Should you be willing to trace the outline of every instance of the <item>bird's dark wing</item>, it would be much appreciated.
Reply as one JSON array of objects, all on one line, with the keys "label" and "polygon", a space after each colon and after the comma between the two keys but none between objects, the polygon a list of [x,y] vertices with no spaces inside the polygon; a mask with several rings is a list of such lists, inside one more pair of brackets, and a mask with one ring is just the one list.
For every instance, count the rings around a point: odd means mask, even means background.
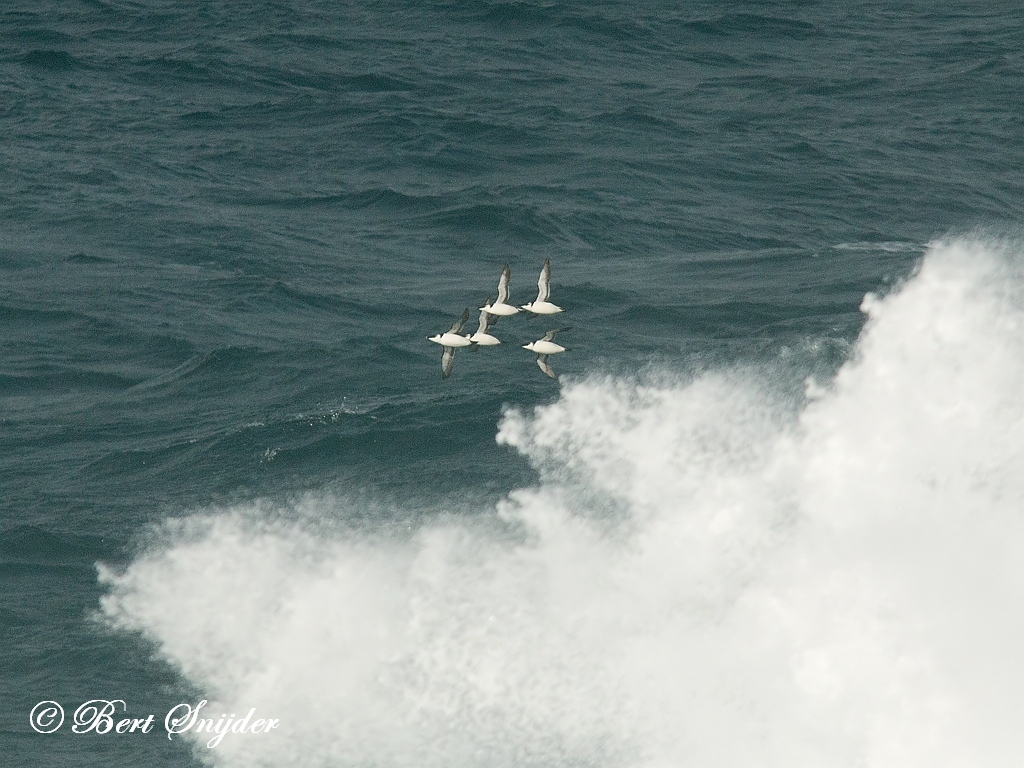
[{"label": "bird's dark wing", "polygon": [[469,316],[469,311],[467,306],[460,318],[451,328],[449,332],[456,334],[460,333],[463,327],[468,320]]},{"label": "bird's dark wing", "polygon": [[571,327],[565,327],[565,328],[550,330],[546,333],[542,340],[543,341],[553,341],[557,333],[565,332],[571,330]]},{"label": "bird's dark wing", "polygon": [[546,259],[542,268],[538,282],[538,302],[544,302],[548,301],[550,294],[550,288],[551,272],[550,259]]},{"label": "bird's dark wing", "polygon": [[497,293],[497,304],[507,304],[509,296],[510,269],[507,264],[505,264],[498,284]]},{"label": "bird's dark wing", "polygon": [[548,376],[554,380],[556,376],[548,361],[548,355],[537,355],[537,363],[541,370]]},{"label": "bird's dark wing", "polygon": [[442,378],[445,379],[449,377],[452,371],[454,364],[454,359],[455,349],[452,347],[445,347],[442,356]]},{"label": "bird's dark wing", "polygon": [[[478,333],[486,334],[489,326],[496,322],[497,318],[492,316],[485,310],[482,309],[480,313]],[[491,296],[488,296],[484,306],[487,307],[491,306]]]}]

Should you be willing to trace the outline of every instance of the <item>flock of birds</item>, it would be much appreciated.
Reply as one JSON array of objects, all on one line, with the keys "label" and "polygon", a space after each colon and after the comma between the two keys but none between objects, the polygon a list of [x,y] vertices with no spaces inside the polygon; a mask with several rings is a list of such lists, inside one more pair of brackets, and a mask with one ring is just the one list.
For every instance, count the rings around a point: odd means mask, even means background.
[{"label": "flock of birds", "polygon": [[[509,303],[510,267],[505,264],[498,284],[496,301],[490,295],[480,309],[479,328],[474,334],[462,334],[462,330],[469,317],[469,308],[465,309],[461,316],[448,331],[428,337],[428,340],[443,346],[442,363],[442,378],[446,378],[452,373],[455,350],[460,347],[475,346],[492,346],[502,343],[488,331],[500,317],[510,316],[523,311],[529,312],[535,317],[543,315],[552,315],[562,312],[562,308],[550,302],[551,259],[545,259],[538,282],[538,295],[535,301],[517,307]],[[570,327],[547,331],[543,338],[521,346],[537,354],[537,365],[548,377],[555,378],[555,374],[548,361],[549,356],[567,351],[564,347],[554,342],[556,333],[570,330]]]}]

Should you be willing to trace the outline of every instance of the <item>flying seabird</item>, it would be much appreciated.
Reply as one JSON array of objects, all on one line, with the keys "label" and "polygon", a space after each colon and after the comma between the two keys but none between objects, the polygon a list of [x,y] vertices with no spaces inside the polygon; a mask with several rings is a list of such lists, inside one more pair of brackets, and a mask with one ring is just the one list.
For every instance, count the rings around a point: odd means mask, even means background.
[{"label": "flying seabird", "polygon": [[551,272],[550,259],[546,259],[542,268],[538,282],[538,298],[533,302],[522,306],[521,308],[538,315],[545,315],[554,314],[564,310],[549,301]]},{"label": "flying seabird", "polygon": [[487,346],[501,344],[500,340],[488,333],[489,326],[494,324],[497,320],[497,317],[492,319],[486,308],[490,303],[492,297],[488,296],[484,307],[480,313],[478,330],[468,339],[476,345]]},{"label": "flying seabird", "polygon": [[469,317],[469,311],[467,307],[459,319],[454,323],[450,330],[442,334],[437,334],[426,339],[444,346],[442,358],[442,378],[447,378],[453,369],[455,348],[473,345],[468,334],[460,335],[462,329]]},{"label": "flying seabird", "polygon": [[479,308],[483,311],[489,314],[500,316],[509,316],[517,313],[521,310],[517,307],[508,303],[509,293],[510,269],[507,263],[505,264],[498,284],[496,301],[492,304],[489,303],[490,297],[484,307]]},{"label": "flying seabird", "polygon": [[522,346],[524,348],[537,353],[537,363],[541,370],[548,376],[554,379],[556,376],[547,359],[549,355],[557,354],[566,351],[566,348],[554,342],[553,339],[557,333],[571,330],[571,328],[568,327],[560,329],[554,330],[549,330],[542,339]]}]

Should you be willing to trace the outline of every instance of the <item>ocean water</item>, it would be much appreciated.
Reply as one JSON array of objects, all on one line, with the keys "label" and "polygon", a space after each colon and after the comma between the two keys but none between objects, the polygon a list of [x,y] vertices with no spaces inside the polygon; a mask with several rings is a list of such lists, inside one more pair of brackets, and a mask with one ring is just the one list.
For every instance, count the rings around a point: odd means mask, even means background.
[{"label": "ocean water", "polygon": [[[1024,263],[1024,8],[1014,3],[627,2],[434,2],[10,0],[0,14],[0,765],[21,767],[410,768],[916,768],[1020,766],[1024,693]],[[458,351],[452,377],[441,380],[439,348],[425,340],[494,292],[503,263],[511,265],[513,301],[528,302],[548,257],[559,317],[500,319],[501,347]],[[203,717],[277,719],[273,731],[167,735],[165,714],[206,700]],[[91,701],[117,701],[115,719],[154,717],[148,732],[74,732],[76,709]],[[551,381],[519,345],[568,325]],[[61,705],[66,721],[51,734],[31,712],[43,700]]]}]

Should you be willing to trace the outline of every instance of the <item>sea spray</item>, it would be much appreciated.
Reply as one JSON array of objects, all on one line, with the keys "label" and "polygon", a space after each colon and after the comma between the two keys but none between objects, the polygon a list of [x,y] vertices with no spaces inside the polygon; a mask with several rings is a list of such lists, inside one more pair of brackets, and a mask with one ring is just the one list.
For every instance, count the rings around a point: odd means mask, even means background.
[{"label": "sea spray", "polygon": [[1024,597],[1024,292],[1019,244],[961,240],[933,244],[916,273],[890,295],[865,299],[867,323],[850,359],[814,398],[794,408],[766,380],[740,368],[650,382],[592,378],[565,387],[558,401],[529,414],[509,411],[497,435],[533,460],[542,480],[475,516],[427,523],[403,538],[308,524],[310,512],[328,522],[344,512],[339,501],[309,497],[300,522],[290,524],[256,506],[204,513],[169,523],[166,537],[119,574],[102,568],[102,611],[112,625],[145,634],[219,712],[272,711],[282,725],[259,742],[226,739],[207,759],[220,766],[683,766],[995,766],[1020,764],[1024,746],[1016,718],[1024,703],[1024,619],[1018,609]]}]

